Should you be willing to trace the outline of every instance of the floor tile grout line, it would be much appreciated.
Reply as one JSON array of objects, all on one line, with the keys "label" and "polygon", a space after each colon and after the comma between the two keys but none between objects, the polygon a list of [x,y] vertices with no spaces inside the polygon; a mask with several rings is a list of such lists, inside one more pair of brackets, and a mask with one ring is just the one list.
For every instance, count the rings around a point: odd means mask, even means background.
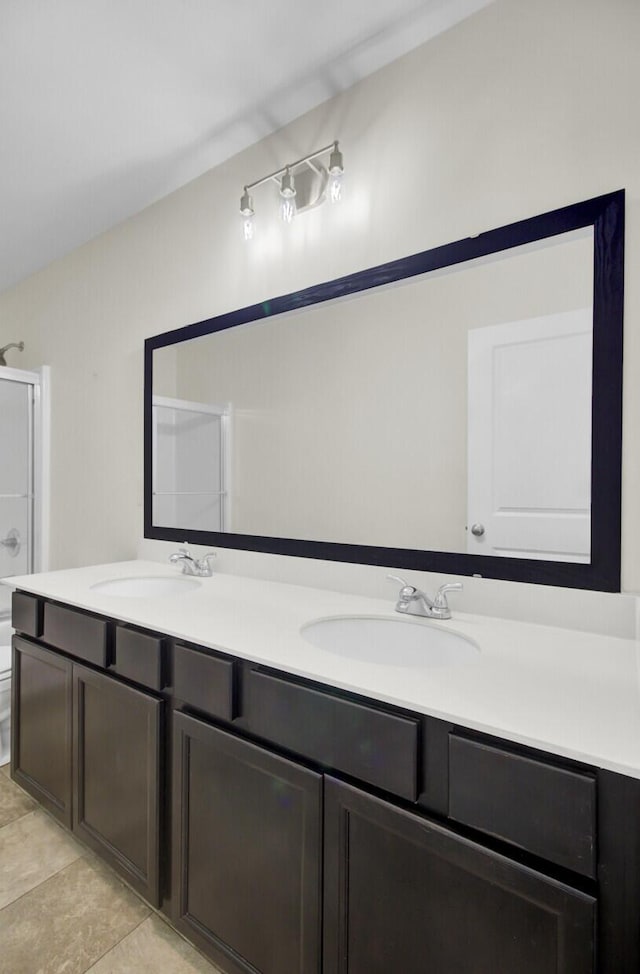
[{"label": "floor tile grout line", "polygon": [[44,811],[46,815],[46,810],[41,808],[36,805],[33,809],[21,816],[11,822],[6,823],[4,826],[0,826],[0,838],[1,838],[3,830],[12,826],[17,822],[22,820],[41,811]]},{"label": "floor tile grout line", "polygon": [[20,895],[0,908],[0,917],[5,910],[17,903],[22,899],[37,890],[50,880],[57,876],[67,868],[75,863],[80,859],[87,858],[80,852],[77,857],[58,869],[50,875],[34,886],[20,894]]},{"label": "floor tile grout line", "polygon": [[[148,911],[146,916],[113,944],[102,954],[92,962],[90,966],[77,974],[90,974],[91,969],[97,965],[101,960],[149,920],[155,917],[182,941],[192,948],[212,969],[210,974],[220,974],[219,969],[212,964],[211,960],[188,939],[175,928],[170,919],[157,908],[148,903],[128,882],[115,871],[101,860],[95,852],[87,847],[81,851],[77,857],[36,885],[0,908],[0,917],[6,909],[37,890],[47,882],[81,859],[90,862],[96,862],[107,869],[123,886],[131,892]],[[57,823],[55,819],[48,815],[51,820]],[[33,810],[38,811],[39,807]]]},{"label": "floor tile grout line", "polygon": [[78,972],[78,974],[90,974],[90,971],[118,946],[149,920],[152,915],[151,910],[148,915],[145,917],[133,927],[116,942],[112,945],[102,954],[93,961],[92,962],[90,967],[86,968],[82,972]]},{"label": "floor tile grout line", "polygon": [[26,811],[0,826],[0,836],[2,835],[2,831],[9,826],[14,824],[21,819],[26,817],[34,812],[38,810],[38,806],[34,804],[34,807],[28,811]]},{"label": "floor tile grout line", "polygon": [[72,832],[65,827],[49,810],[34,801],[34,808],[3,826],[0,826],[0,837],[3,829],[15,824],[15,822],[37,813],[42,813],[44,817],[58,827],[65,836],[73,841],[80,849],[79,856],[84,854],[86,847],[82,846],[79,841]]},{"label": "floor tile grout line", "polygon": [[[107,955],[151,918],[155,917],[183,942],[193,949],[212,969],[210,974],[220,974],[219,970],[205,954],[176,928],[171,921],[158,907],[154,907],[115,870],[103,861],[95,851],[85,846],[81,846],[77,857],[36,885],[0,908],[0,917],[4,910],[36,890],[82,858],[88,862],[95,862],[106,868],[125,888],[129,890],[148,911],[146,916],[99,957],[92,962],[91,966],[78,974],[88,974]],[[20,785],[13,781],[9,772],[0,767],[0,774],[4,774],[28,799],[34,802],[34,808],[5,825],[10,825],[22,818],[40,811],[80,846],[78,840],[46,809],[37,802]],[[2,831],[5,826],[0,826],[0,835]]]},{"label": "floor tile grout line", "polygon": [[[21,899],[37,890],[47,882],[57,876],[67,868],[82,859],[89,863],[95,857],[91,850],[87,850],[90,856],[80,853],[76,858],[52,874],[40,883],[25,892],[0,909],[0,917],[5,909],[20,901]],[[77,974],[86,974],[108,954],[124,940],[132,934],[141,926],[154,915],[152,910],[141,897],[137,897],[149,910],[148,914],[137,923],[98,957],[92,961],[90,966]],[[119,879],[116,873],[112,873]]]}]

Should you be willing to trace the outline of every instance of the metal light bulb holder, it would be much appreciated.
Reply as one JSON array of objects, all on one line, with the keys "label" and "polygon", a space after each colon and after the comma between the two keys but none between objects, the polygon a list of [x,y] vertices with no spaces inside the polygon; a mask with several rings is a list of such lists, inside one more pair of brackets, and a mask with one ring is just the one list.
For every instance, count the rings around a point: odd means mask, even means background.
[{"label": "metal light bulb holder", "polygon": [[246,187],[245,186],[240,202],[240,211],[242,216],[246,218],[254,216],[254,211],[253,200]]},{"label": "metal light bulb holder", "polygon": [[328,171],[332,176],[341,176],[344,171],[343,153],[338,149],[338,143],[336,142],[329,158]]},{"label": "metal light bulb holder", "polygon": [[288,168],[282,177],[280,189],[280,195],[285,199],[293,199],[296,195],[295,180],[293,175]]}]

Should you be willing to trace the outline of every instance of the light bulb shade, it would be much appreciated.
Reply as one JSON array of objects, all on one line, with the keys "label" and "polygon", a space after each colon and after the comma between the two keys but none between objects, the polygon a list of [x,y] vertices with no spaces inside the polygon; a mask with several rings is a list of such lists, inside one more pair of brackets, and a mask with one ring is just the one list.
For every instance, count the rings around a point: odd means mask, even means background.
[{"label": "light bulb shade", "polygon": [[296,214],[296,205],[294,196],[287,197],[283,196],[280,205],[280,216],[284,223],[292,223]]},{"label": "light bulb shade", "polygon": [[330,175],[327,194],[331,203],[337,203],[341,201],[343,193],[343,184],[342,173],[336,173],[331,175]]},{"label": "light bulb shade", "polygon": [[285,199],[293,199],[296,195],[295,182],[294,177],[288,169],[282,177],[280,191],[280,195]]},{"label": "light bulb shade", "polygon": [[253,201],[247,190],[245,189],[241,197],[240,204],[240,211],[243,217],[252,217],[254,213]]},{"label": "light bulb shade", "polygon": [[344,171],[343,153],[338,148],[337,142],[329,158],[328,171],[333,176],[340,176]]},{"label": "light bulb shade", "polygon": [[243,216],[243,236],[245,241],[249,241],[253,239],[255,232],[255,224],[253,214]]}]

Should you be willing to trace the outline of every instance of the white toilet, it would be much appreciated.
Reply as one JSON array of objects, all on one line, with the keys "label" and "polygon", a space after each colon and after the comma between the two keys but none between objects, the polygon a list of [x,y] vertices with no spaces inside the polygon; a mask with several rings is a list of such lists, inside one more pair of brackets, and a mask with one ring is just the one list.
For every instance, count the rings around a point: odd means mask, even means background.
[{"label": "white toilet", "polygon": [[[11,646],[7,644],[0,644],[0,766],[8,763],[10,756],[10,724],[11,702]],[[0,643],[4,643],[4,638],[0,634]]]}]

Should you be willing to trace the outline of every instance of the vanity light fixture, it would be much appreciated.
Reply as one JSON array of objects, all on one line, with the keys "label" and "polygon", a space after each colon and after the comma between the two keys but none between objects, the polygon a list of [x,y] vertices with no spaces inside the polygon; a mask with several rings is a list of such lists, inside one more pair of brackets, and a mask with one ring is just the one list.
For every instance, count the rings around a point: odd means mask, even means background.
[{"label": "vanity light fixture", "polygon": [[[339,148],[339,142],[335,141],[245,186],[240,201],[240,211],[243,223],[244,240],[252,240],[255,230],[255,211],[251,191],[269,182],[274,182],[278,185],[280,198],[280,216],[284,223],[292,223],[297,213],[318,206],[328,198],[334,203],[339,202],[342,195],[342,177],[344,170],[343,155]],[[326,167],[320,160],[321,156],[329,156]]]}]

